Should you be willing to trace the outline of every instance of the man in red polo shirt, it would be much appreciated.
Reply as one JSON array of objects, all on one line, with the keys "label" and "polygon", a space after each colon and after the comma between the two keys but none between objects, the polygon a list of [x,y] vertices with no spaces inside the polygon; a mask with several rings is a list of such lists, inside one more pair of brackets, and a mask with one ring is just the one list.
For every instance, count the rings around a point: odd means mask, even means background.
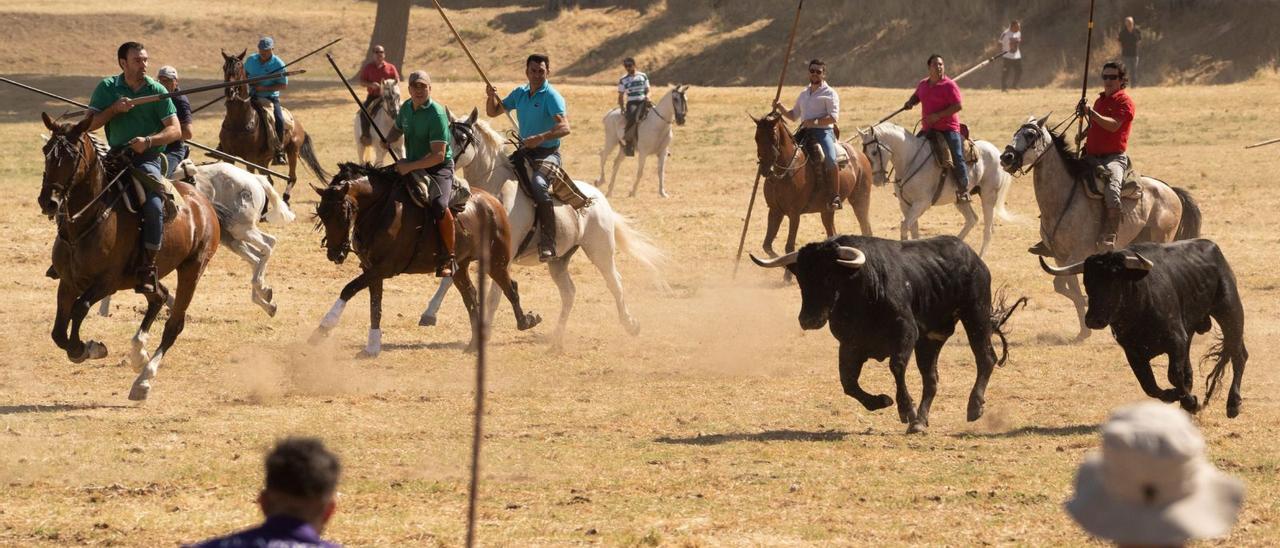
[{"label": "man in red polo shirt", "polygon": [[[375,45],[372,49],[374,59],[364,65],[359,74],[360,81],[366,86],[367,95],[364,103],[365,109],[374,116],[381,94],[381,85],[384,80],[390,79],[400,82],[400,76],[395,66],[387,61],[385,49],[382,45]],[[361,140],[364,145],[371,145],[370,122],[366,117],[360,115],[361,127]]]},{"label": "man in red polo shirt", "polygon": [[963,157],[963,139],[958,113],[962,108],[960,91],[955,81],[945,76],[945,67],[943,59],[940,55],[934,54],[928,57],[929,76],[919,82],[914,93],[903,106],[909,111],[918,103],[922,104],[922,114],[924,130],[940,133],[946,142],[955,166],[952,170],[957,182],[956,202],[969,202],[969,185],[967,169]]},{"label": "man in red polo shirt", "polygon": [[1112,61],[1105,64],[1102,70],[1104,90],[1095,101],[1091,109],[1083,98],[1077,108],[1077,113],[1082,117],[1087,116],[1089,123],[1084,159],[1093,166],[1105,168],[1106,178],[1103,190],[1106,213],[1100,243],[1107,251],[1114,250],[1121,217],[1121,186],[1131,161],[1126,153],[1127,143],[1135,113],[1135,105],[1125,90],[1127,83],[1125,67],[1121,62]]}]

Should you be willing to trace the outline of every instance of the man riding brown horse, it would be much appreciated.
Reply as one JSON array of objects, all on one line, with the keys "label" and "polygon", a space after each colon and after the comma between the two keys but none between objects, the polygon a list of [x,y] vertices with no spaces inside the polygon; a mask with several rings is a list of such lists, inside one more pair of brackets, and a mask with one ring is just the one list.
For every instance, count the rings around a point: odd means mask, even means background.
[{"label": "man riding brown horse", "polygon": [[436,226],[442,245],[436,268],[436,277],[452,277],[455,269],[455,219],[449,207],[454,191],[454,168],[450,146],[451,135],[449,118],[444,106],[431,99],[431,79],[427,72],[419,70],[408,75],[410,98],[402,105],[388,141],[392,142],[404,135],[406,156],[394,166],[397,172],[405,177],[414,200],[421,206],[426,207]]},{"label": "man riding brown horse", "polygon": [[838,123],[840,104],[838,93],[826,83],[826,63],[819,59],[812,59],[808,66],[810,85],[803,90],[797,98],[794,109],[786,110],[780,102],[774,102],[774,109],[791,121],[801,120],[797,133],[797,140],[804,146],[815,146],[821,150],[824,168],[821,174],[822,184],[829,197],[827,208],[840,210],[842,199],[838,187],[839,169],[837,163],[836,137],[834,131]]}]

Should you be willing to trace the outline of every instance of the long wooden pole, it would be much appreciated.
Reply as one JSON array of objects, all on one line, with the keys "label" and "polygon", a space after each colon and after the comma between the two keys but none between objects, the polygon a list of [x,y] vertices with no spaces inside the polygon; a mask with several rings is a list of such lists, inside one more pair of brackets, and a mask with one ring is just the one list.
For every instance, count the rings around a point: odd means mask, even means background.
[{"label": "long wooden pole", "polygon": [[[951,80],[958,81],[973,73],[989,64],[998,58],[1009,52],[1003,51],[977,64],[961,73]],[[901,113],[907,110],[905,107],[901,107],[890,114],[880,119],[875,125],[886,122]]]},{"label": "long wooden pole", "polygon": [[359,108],[361,113],[369,120],[370,126],[374,129],[382,143],[395,162],[399,162],[400,158],[393,148],[389,146],[389,141],[375,122],[371,114],[367,111],[340,69],[331,54],[327,53],[325,55],[327,59],[343,84],[349,92],[353,100]]},{"label": "long wooden pole", "polygon": [[[781,92],[792,51],[804,0],[799,0],[792,28],[790,34],[781,72],[773,101],[770,106],[770,111],[780,99]],[[750,221],[759,187],[762,171],[758,171],[752,190],[738,248],[735,256],[733,276],[735,279],[737,273],[745,243],[745,239],[749,228]]]},{"label": "long wooden pole", "polygon": [[1280,138],[1276,138],[1245,146],[1244,148],[1247,149],[1255,148],[1275,143],[1280,142]]},{"label": "long wooden pole", "polygon": [[[280,72],[289,66],[297,63],[335,44],[344,38],[340,37],[295,59],[269,74],[275,74]],[[215,98],[199,106],[192,110],[192,115],[208,107],[217,102],[225,99],[225,97],[215,97]]]},{"label": "long wooden pole", "polygon": [[[1091,52],[1091,46],[1092,34],[1094,26],[1094,10],[1095,0],[1090,0],[1090,8],[1086,46],[1086,54],[1084,68],[1081,98],[1081,103],[1087,100]],[[1084,126],[1087,116],[1080,116],[1076,143],[1078,151],[1078,156],[1083,156],[1084,148],[1079,146],[1084,134]]]},{"label": "long wooden pole", "polygon": [[[479,259],[479,284],[477,288],[476,325],[478,341],[476,357],[476,370],[472,444],[465,546],[469,548],[474,547],[476,534],[475,528],[478,505],[478,495],[480,468],[480,456],[483,437],[483,418],[485,411],[486,376],[487,362],[487,345],[489,333],[486,309],[488,280],[487,276],[491,260],[489,246],[482,246]],[[481,224],[481,241],[488,241],[490,227],[486,224]]]},{"label": "long wooden pole", "polygon": [[[455,38],[473,65],[488,88],[494,88],[494,87],[460,35],[455,29],[439,1],[440,0],[432,0],[440,15]],[[511,125],[516,131],[516,138],[519,139],[519,126],[508,110],[503,109],[507,119]]]},{"label": "long wooden pole", "polygon": [[[208,91],[224,89],[230,87],[286,76],[296,75],[306,73],[305,69],[280,73],[274,73],[236,81],[216,83],[188,89],[183,89],[173,92],[142,97],[132,100],[134,106],[150,103],[177,96],[188,95]],[[84,110],[67,112],[64,116],[74,116],[87,112],[90,108],[86,106]]]}]

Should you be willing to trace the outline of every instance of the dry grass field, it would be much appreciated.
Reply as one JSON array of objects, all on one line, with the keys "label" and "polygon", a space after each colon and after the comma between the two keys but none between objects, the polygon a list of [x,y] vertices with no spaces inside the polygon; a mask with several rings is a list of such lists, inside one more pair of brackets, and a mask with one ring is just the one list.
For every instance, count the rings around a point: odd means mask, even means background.
[{"label": "dry grass field", "polygon": [[[986,416],[972,425],[962,419],[974,368],[967,347],[954,337],[940,359],[941,386],[928,435],[908,437],[891,409],[870,414],[840,391],[834,339],[825,331],[800,331],[798,289],[747,263],[734,281],[732,261],[754,171],[751,125],[743,110],[762,113],[773,88],[693,88],[688,126],[678,128],[667,177],[673,199],[658,199],[652,161],[638,197],[627,198],[636,163],[627,160],[611,203],[668,252],[665,293],[627,257],[620,262],[633,312],[644,325],[638,337],[626,335],[598,273],[580,257],[573,264],[579,295],[564,353],[547,350],[551,323],[520,333],[503,306],[492,339],[479,530],[484,545],[1078,545],[1091,543],[1061,511],[1077,464],[1098,441],[1096,428],[1114,406],[1144,398],[1118,347],[1105,331],[1075,345],[1073,310],[1024,250],[1039,237],[1030,179],[1016,180],[1008,205],[1022,220],[1000,224],[987,258],[996,283],[1032,301],[1012,319],[1012,360],[991,379]],[[368,297],[357,296],[327,343],[310,348],[307,337],[357,266],[327,263],[310,219],[316,196],[301,185],[295,195],[298,222],[264,228],[281,238],[268,272],[281,312],[270,319],[250,302],[247,265],[225,250],[214,258],[191,308],[187,328],[161,369],[150,400],[139,406],[125,400],[134,372],[119,360],[140,318],[141,297],[117,294],[110,318],[89,317],[83,333],[109,345],[111,357],[72,365],[50,340],[55,284],[44,276],[54,229],[35,205],[41,173],[39,112],[64,109],[6,86],[0,92],[0,231],[10,243],[1,259],[0,344],[0,545],[167,545],[206,537],[255,523],[262,456],[276,438],[293,434],[322,436],[345,460],[339,512],[325,535],[348,545],[457,546],[463,539],[474,370],[460,298],[450,295],[438,328],[415,325],[436,280],[421,276],[389,280],[384,305],[384,353],[374,361],[352,359],[365,341]],[[1280,402],[1273,356],[1280,350],[1277,181],[1280,146],[1244,151],[1242,145],[1274,136],[1275,80],[1235,85],[1133,90],[1140,114],[1130,149],[1141,170],[1190,189],[1205,212],[1204,235],[1219,242],[1241,281],[1251,354],[1241,418],[1226,420],[1221,397],[1197,418],[1214,464],[1244,479],[1249,493],[1239,524],[1224,546],[1272,546],[1280,536]],[[325,165],[352,158],[351,105],[318,61],[285,101],[312,132]],[[1003,146],[1027,115],[1067,111],[1078,98],[1065,88],[968,92],[962,116],[977,136]],[[580,179],[596,178],[602,114],[614,101],[608,86],[563,85],[575,133],[566,140],[567,168]],[[899,106],[908,91],[844,87],[844,126],[864,124]],[[553,322],[560,300],[542,268],[516,269],[526,306]],[[896,238],[899,213],[890,188],[875,189],[872,210],[876,235]],[[436,97],[460,114],[483,100],[481,83],[438,84]],[[96,80],[90,76],[24,76],[31,83],[84,101]],[[960,215],[945,206],[926,213],[921,225],[927,235],[954,234]],[[863,387],[885,393],[893,386],[886,366],[872,362],[863,375]],[[219,107],[197,117],[196,139],[216,144]],[[765,217],[759,202],[747,246],[758,250]],[[820,222],[811,216],[802,224],[801,242],[822,238]],[[847,207],[836,220],[841,231],[855,226]],[[918,374],[907,374],[918,396]]]}]

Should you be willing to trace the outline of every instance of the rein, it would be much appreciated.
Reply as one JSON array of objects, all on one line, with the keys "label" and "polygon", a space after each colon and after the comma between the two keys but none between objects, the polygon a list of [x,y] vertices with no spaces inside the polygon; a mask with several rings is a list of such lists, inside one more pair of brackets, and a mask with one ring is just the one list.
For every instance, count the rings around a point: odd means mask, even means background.
[{"label": "rein", "polygon": [[[114,187],[123,175],[130,170],[126,167],[121,169],[112,180],[105,185],[100,191],[81,208],[73,214],[69,213],[70,203],[66,195],[75,184],[76,176],[84,159],[85,154],[83,150],[75,151],[76,164],[72,172],[71,180],[61,192],[62,200],[54,214],[59,226],[68,225],[73,225],[109,191]],[[76,243],[92,233],[94,228],[110,216],[125,193],[119,192],[115,197],[99,214],[95,216],[93,222],[78,236],[73,239],[68,240],[62,237],[59,230],[59,238],[72,243]],[[105,171],[104,164],[99,156],[97,166]],[[56,155],[60,149],[55,147],[49,154]],[[85,138],[90,140],[90,146],[93,146],[92,138],[86,134]],[[85,146],[82,139],[80,146]],[[47,154],[46,160],[50,159]]]},{"label": "rein", "polygon": [[[792,157],[788,164],[784,166],[778,163],[778,159],[782,156],[781,147],[782,138],[778,137],[776,129],[775,131],[775,137],[772,147],[774,154],[773,162],[770,162],[767,176],[772,179],[780,180],[793,176],[795,172],[807,164],[807,155],[802,162],[800,155],[802,151],[802,147],[798,143],[793,140],[794,150]],[[788,134],[785,123],[782,123],[782,132]]]}]

